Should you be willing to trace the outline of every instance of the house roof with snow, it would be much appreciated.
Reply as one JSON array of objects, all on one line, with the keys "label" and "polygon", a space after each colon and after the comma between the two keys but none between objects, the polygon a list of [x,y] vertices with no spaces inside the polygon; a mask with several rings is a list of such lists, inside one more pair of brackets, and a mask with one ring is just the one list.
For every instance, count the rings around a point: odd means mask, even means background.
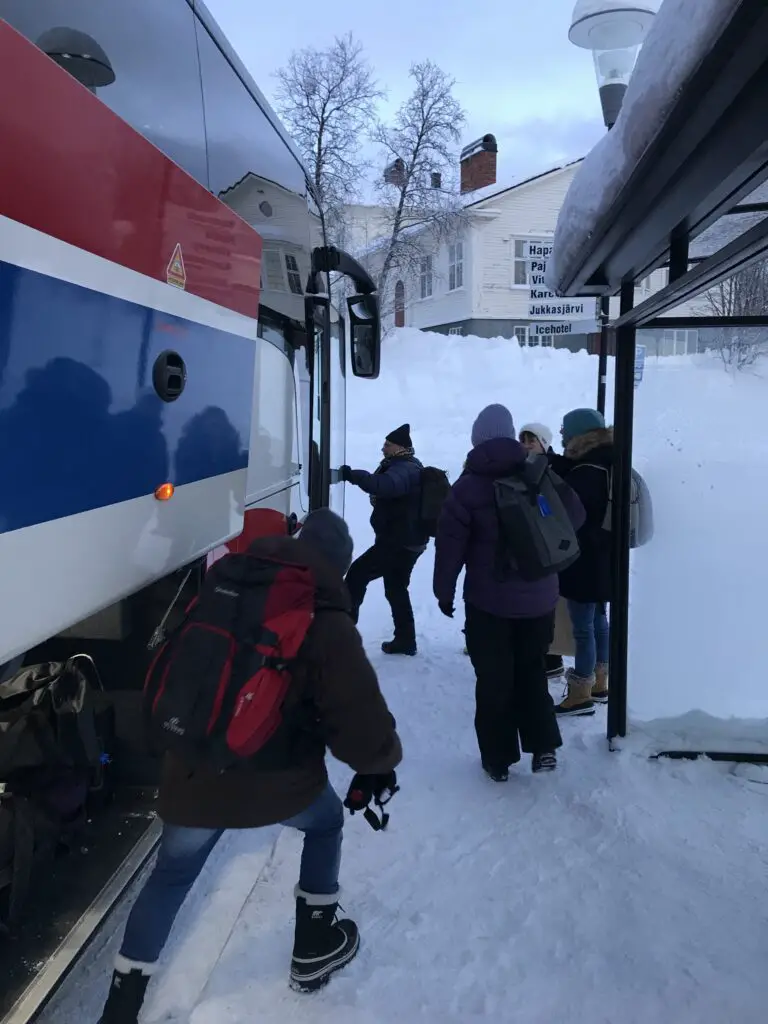
[{"label": "house roof with snow", "polygon": [[469,209],[473,206],[512,191],[526,186],[572,167],[575,167],[583,162],[584,157],[553,167],[522,180],[503,185],[496,183],[466,194],[463,198],[465,209]]},{"label": "house roof with snow", "polygon": [[[461,204],[464,210],[471,212],[472,208],[522,188],[579,165],[584,158],[575,160],[553,167],[524,179],[504,184],[495,183],[472,191],[460,196]],[[355,254],[359,257],[371,256],[389,244],[389,234],[374,239],[368,244],[358,249]],[[414,222],[408,225],[402,230],[401,234],[407,236],[418,234],[429,229],[430,224],[428,220]]]}]

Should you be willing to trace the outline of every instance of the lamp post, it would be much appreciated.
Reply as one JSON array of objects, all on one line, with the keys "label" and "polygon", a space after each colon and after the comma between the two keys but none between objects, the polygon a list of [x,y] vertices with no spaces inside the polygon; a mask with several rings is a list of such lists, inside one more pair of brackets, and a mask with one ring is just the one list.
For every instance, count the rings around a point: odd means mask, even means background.
[{"label": "lamp post", "polygon": [[[568,38],[575,46],[592,51],[605,126],[610,130],[617,120],[638,53],[658,8],[658,0],[576,0]],[[604,414],[607,382],[608,322],[610,318],[610,297],[604,296],[599,301],[600,334],[597,405],[600,412]]]}]

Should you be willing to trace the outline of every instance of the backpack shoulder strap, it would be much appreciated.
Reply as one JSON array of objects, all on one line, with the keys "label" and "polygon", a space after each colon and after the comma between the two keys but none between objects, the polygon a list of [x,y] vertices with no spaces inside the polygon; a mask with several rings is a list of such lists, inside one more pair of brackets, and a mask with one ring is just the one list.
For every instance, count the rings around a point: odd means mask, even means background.
[{"label": "backpack shoulder strap", "polygon": [[570,471],[573,472],[579,468],[591,468],[599,470],[607,474],[608,478],[608,500],[612,502],[613,496],[613,474],[612,469],[603,465],[590,463],[579,463]]}]

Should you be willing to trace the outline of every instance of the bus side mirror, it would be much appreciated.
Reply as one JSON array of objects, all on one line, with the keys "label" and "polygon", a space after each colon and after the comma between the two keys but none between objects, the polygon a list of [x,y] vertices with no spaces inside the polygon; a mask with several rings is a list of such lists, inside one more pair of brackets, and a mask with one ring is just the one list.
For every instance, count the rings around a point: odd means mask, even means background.
[{"label": "bus side mirror", "polygon": [[374,379],[380,375],[381,331],[379,301],[376,294],[358,294],[348,299],[350,331],[351,362],[354,375],[361,378]]}]

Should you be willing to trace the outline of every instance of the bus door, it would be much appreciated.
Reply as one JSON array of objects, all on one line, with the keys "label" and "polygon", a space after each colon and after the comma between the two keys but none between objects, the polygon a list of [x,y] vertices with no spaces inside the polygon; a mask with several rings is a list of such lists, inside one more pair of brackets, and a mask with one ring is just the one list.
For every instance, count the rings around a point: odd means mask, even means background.
[{"label": "bus door", "polygon": [[330,388],[331,398],[329,447],[330,451],[330,484],[329,507],[343,518],[345,510],[345,486],[339,475],[339,470],[346,462],[346,359],[345,328],[344,321],[332,307],[331,312],[332,321],[330,328]]}]

